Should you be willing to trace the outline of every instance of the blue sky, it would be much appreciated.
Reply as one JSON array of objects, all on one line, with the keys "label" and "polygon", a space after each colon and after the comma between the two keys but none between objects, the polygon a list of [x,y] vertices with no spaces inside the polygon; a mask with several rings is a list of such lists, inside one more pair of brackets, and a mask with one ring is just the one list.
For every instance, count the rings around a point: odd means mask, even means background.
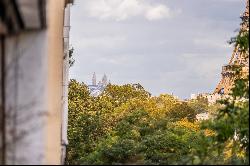
[{"label": "blue sky", "polygon": [[112,83],[117,84],[136,83],[140,83],[143,87],[154,95],[165,93],[173,94],[181,98],[189,98],[191,93],[212,92],[216,86],[220,79],[221,66],[225,64],[229,61],[233,47],[229,46],[227,42],[230,38],[236,35],[235,30],[239,28],[240,20],[240,14],[245,10],[245,0],[76,0],[71,9],[71,37],[70,41],[75,50],[74,57],[76,61],[74,65],[70,70],[70,77],[86,83],[90,85],[93,72],[95,72],[99,81],[105,72]]}]

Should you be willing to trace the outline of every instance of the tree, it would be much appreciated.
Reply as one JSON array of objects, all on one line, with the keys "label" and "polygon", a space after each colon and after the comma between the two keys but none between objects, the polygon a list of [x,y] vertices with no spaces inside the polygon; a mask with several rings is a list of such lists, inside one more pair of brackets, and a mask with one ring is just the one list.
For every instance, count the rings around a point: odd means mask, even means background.
[{"label": "tree", "polygon": [[181,164],[183,158],[190,153],[189,148],[195,146],[198,137],[197,132],[199,125],[194,123],[195,111],[184,102],[179,101],[170,95],[162,95],[158,97],[151,97],[149,93],[139,84],[129,84],[120,86],[109,84],[102,94],[97,97],[90,97],[87,86],[72,79],[69,87],[69,143],[67,151],[67,164]]},{"label": "tree", "polygon": [[73,57],[74,48],[72,46],[69,50],[69,67],[72,67],[74,65],[75,61],[75,59]]}]

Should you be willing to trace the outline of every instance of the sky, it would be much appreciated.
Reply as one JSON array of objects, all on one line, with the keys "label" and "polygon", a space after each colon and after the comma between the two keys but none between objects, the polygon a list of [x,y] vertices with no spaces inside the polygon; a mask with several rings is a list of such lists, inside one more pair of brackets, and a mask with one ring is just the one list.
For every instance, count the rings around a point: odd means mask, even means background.
[{"label": "sky", "polygon": [[190,98],[190,94],[205,93],[212,93],[221,78],[221,69],[222,65],[227,64],[231,56],[233,48],[227,42],[229,39],[237,34],[236,30],[239,29],[240,19],[240,14],[244,12],[245,8],[245,0],[75,0],[74,4],[71,8],[71,18],[70,43],[74,48],[74,54],[75,64],[70,69],[70,77],[86,84],[91,84],[92,75],[95,71],[98,81],[100,81],[105,72],[112,84],[121,85],[131,83],[139,83],[148,91],[153,95],[166,94],[172,94],[183,99]]}]

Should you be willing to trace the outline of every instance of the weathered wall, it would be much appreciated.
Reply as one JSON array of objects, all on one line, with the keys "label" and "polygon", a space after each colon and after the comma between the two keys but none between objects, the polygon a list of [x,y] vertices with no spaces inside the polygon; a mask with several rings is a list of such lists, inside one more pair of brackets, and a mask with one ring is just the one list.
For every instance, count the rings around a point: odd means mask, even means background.
[{"label": "weathered wall", "polygon": [[64,45],[63,41],[64,11],[65,4],[64,0],[48,0],[46,9],[47,23],[47,28],[43,30],[22,31],[21,33],[7,37],[5,42],[6,58],[6,106],[5,110],[7,115],[6,123],[7,139],[6,145],[7,149],[7,164],[61,164],[61,140],[62,134],[61,129],[62,125],[63,95],[63,67]]},{"label": "weathered wall", "polygon": [[7,153],[6,164],[39,164],[43,162],[45,149],[44,146],[44,134],[45,136],[44,119],[47,111],[45,99],[47,95],[46,86],[46,69],[47,59],[46,55],[47,45],[47,36],[46,31],[36,31],[24,33],[11,37],[7,37],[5,42],[6,48],[6,125],[7,143],[6,141]]}]

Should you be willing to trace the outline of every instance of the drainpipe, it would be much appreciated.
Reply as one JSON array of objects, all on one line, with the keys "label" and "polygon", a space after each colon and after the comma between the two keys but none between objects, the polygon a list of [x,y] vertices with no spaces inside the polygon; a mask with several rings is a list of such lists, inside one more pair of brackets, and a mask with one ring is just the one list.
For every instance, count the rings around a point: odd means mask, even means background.
[{"label": "drainpipe", "polygon": [[61,139],[62,146],[62,156],[61,163],[64,164],[66,157],[66,147],[68,144],[67,132],[68,120],[68,84],[69,78],[68,80],[69,74],[69,40],[70,22],[70,4],[67,4],[66,8],[65,6],[64,21],[64,44],[64,50],[63,69],[63,103],[62,122],[62,141]]}]

